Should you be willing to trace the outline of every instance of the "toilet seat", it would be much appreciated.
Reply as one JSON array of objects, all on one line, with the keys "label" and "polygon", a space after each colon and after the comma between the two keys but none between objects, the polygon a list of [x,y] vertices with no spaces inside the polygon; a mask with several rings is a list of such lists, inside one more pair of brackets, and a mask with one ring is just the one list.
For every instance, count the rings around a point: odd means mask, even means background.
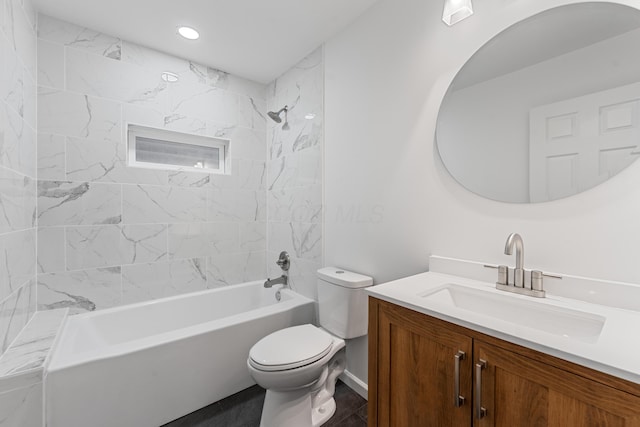
[{"label": "toilet seat", "polygon": [[287,328],[277,331],[261,339],[251,348],[249,356],[249,363],[256,369],[263,371],[283,371],[297,368],[311,364],[321,359],[331,351],[333,338],[330,334],[310,324]]}]

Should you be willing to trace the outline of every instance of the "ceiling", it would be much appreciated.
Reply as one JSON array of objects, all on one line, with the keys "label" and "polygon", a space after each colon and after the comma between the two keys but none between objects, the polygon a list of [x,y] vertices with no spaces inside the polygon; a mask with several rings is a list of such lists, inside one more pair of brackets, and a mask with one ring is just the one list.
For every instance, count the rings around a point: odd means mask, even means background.
[{"label": "ceiling", "polygon": [[[317,47],[347,26],[378,0],[191,0],[174,1],[164,0],[34,0],[34,5],[41,13],[132,42],[162,51],[262,83],[268,83],[280,75]],[[196,41],[188,41],[176,35],[176,28],[183,25],[192,26],[200,32],[201,38]]]}]

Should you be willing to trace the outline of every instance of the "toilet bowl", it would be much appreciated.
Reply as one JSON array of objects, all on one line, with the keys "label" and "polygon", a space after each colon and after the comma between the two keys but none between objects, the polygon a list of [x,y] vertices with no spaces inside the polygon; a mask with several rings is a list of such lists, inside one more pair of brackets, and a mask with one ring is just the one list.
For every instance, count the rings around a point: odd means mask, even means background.
[{"label": "toilet bowl", "polygon": [[344,370],[346,364],[345,351],[345,341],[313,325],[307,324],[280,330],[262,339],[251,349],[247,364],[250,372],[257,383],[267,390],[262,416],[261,427],[316,427],[322,425],[334,414],[336,407],[333,397],[336,379]]},{"label": "toilet bowl", "polygon": [[327,422],[336,411],[336,405],[333,397],[338,376],[344,372],[346,365],[345,339],[353,338],[367,334],[367,302],[364,288],[373,284],[370,277],[330,267],[318,270],[318,299],[321,327],[308,324],[286,328],[275,332],[263,338],[252,347],[247,362],[248,368],[255,381],[267,390],[261,420],[260,427],[318,427]]}]

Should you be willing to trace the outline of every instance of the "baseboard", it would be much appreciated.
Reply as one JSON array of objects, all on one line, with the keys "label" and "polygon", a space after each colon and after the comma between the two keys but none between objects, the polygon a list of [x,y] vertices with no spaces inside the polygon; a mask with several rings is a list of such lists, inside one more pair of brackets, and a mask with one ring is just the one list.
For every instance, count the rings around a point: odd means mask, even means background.
[{"label": "baseboard", "polygon": [[350,388],[356,392],[365,399],[369,400],[368,399],[368,385],[357,377],[351,373],[346,369],[339,378]]}]

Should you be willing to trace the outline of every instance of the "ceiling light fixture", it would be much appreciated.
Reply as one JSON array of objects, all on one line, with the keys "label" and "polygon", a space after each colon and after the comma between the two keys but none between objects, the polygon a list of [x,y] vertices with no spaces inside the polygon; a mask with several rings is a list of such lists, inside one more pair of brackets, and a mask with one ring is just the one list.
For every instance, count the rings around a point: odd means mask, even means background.
[{"label": "ceiling light fixture", "polygon": [[470,16],[473,14],[472,0],[445,0],[442,20],[449,26],[453,25]]},{"label": "ceiling light fixture", "polygon": [[313,120],[316,116],[316,114],[314,113],[308,113],[305,115],[305,119],[309,120]]},{"label": "ceiling light fixture", "polygon": [[190,40],[197,40],[200,36],[199,32],[193,28],[191,27],[183,26],[178,28],[178,33],[183,37]]}]

